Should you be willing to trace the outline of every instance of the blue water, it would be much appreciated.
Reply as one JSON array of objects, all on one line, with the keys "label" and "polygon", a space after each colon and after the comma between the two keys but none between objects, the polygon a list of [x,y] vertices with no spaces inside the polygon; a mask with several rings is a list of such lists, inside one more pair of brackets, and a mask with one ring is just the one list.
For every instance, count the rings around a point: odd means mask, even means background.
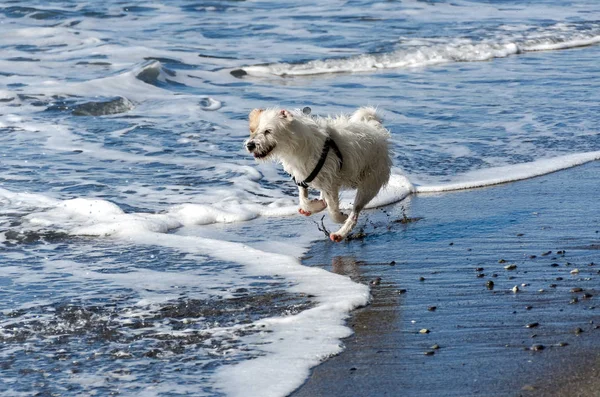
[{"label": "blue water", "polygon": [[[273,343],[268,334],[256,343],[258,320],[298,314],[323,303],[324,295],[316,298],[294,278],[276,266],[282,253],[294,264],[312,241],[323,238],[310,220],[274,215],[264,219],[265,209],[295,206],[295,188],[277,164],[257,165],[242,149],[249,111],[257,107],[310,108],[322,115],[353,111],[357,106],[378,105],[392,134],[394,165],[420,184],[449,182],[464,173],[566,155],[600,150],[600,81],[598,77],[600,50],[600,7],[596,1],[494,1],[308,2],[182,1],[156,2],[114,1],[57,1],[7,1],[0,6],[0,335],[1,395],[61,394],[198,395],[243,394],[244,380],[227,389],[217,372],[234,364],[284,356],[287,347],[262,348]],[[312,362],[281,375],[283,387],[263,395],[284,395],[302,382]],[[314,340],[317,361],[335,352],[324,341]],[[322,323],[329,329],[348,312],[338,307],[340,319]],[[253,247],[252,258],[243,256],[246,245]]]}]

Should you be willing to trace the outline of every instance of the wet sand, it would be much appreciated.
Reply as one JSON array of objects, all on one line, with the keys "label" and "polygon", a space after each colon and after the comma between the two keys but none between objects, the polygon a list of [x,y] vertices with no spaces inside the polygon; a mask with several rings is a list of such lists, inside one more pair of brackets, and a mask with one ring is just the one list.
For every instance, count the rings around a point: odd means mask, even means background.
[{"label": "wet sand", "polygon": [[[346,351],[314,368],[309,379],[293,396],[594,396],[600,395],[600,221],[600,163],[596,162],[534,179],[493,187],[433,195],[414,196],[395,206],[368,212],[364,225],[365,238],[336,245],[324,240],[315,243],[304,259],[305,264],[348,275],[359,282],[371,284],[372,304],[354,312],[348,322],[356,334],[344,341]],[[409,218],[423,218],[412,222],[400,222]]]}]

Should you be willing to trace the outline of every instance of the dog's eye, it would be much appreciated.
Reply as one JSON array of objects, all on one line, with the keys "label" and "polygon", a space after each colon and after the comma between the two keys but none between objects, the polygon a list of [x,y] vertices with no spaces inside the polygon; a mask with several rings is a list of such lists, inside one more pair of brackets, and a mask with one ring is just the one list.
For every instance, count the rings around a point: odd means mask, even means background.
[{"label": "dog's eye", "polygon": [[264,135],[266,135],[271,134],[271,130],[269,129],[268,129],[264,131]]}]

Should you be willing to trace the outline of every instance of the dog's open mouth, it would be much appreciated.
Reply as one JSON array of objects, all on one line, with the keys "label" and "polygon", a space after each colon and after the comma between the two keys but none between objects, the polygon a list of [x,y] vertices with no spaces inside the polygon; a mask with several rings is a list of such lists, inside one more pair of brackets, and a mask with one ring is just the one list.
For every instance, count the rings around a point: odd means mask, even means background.
[{"label": "dog's open mouth", "polygon": [[276,146],[272,146],[272,147],[265,149],[267,150],[259,151],[257,150],[253,152],[254,158],[257,159],[261,159],[267,157],[272,151],[275,147]]}]

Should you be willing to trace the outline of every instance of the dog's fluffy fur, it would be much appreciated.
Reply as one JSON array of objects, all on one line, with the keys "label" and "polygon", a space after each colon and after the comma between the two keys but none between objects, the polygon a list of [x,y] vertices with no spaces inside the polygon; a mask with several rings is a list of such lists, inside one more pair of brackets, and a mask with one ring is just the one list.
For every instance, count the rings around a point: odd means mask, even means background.
[{"label": "dog's fluffy fur", "polygon": [[[257,160],[275,160],[281,163],[285,171],[292,175],[297,181],[302,181],[312,172],[319,160],[325,141],[328,136],[336,143],[343,157],[343,164],[334,150],[330,150],[322,168],[310,185],[321,192],[321,199],[309,200],[307,189],[299,185],[300,213],[307,216],[321,211],[327,208],[333,221],[343,224],[337,232],[330,234],[330,240],[337,242],[342,241],[356,225],[359,213],[389,180],[391,167],[391,160],[388,145],[390,134],[381,124],[381,119],[374,108],[362,107],[350,116],[341,116],[334,118],[319,118],[306,115],[299,111],[291,112],[279,109],[254,109],[249,115],[250,137],[245,143],[247,149]],[[357,189],[352,211],[348,217],[339,210],[339,189]]]}]

